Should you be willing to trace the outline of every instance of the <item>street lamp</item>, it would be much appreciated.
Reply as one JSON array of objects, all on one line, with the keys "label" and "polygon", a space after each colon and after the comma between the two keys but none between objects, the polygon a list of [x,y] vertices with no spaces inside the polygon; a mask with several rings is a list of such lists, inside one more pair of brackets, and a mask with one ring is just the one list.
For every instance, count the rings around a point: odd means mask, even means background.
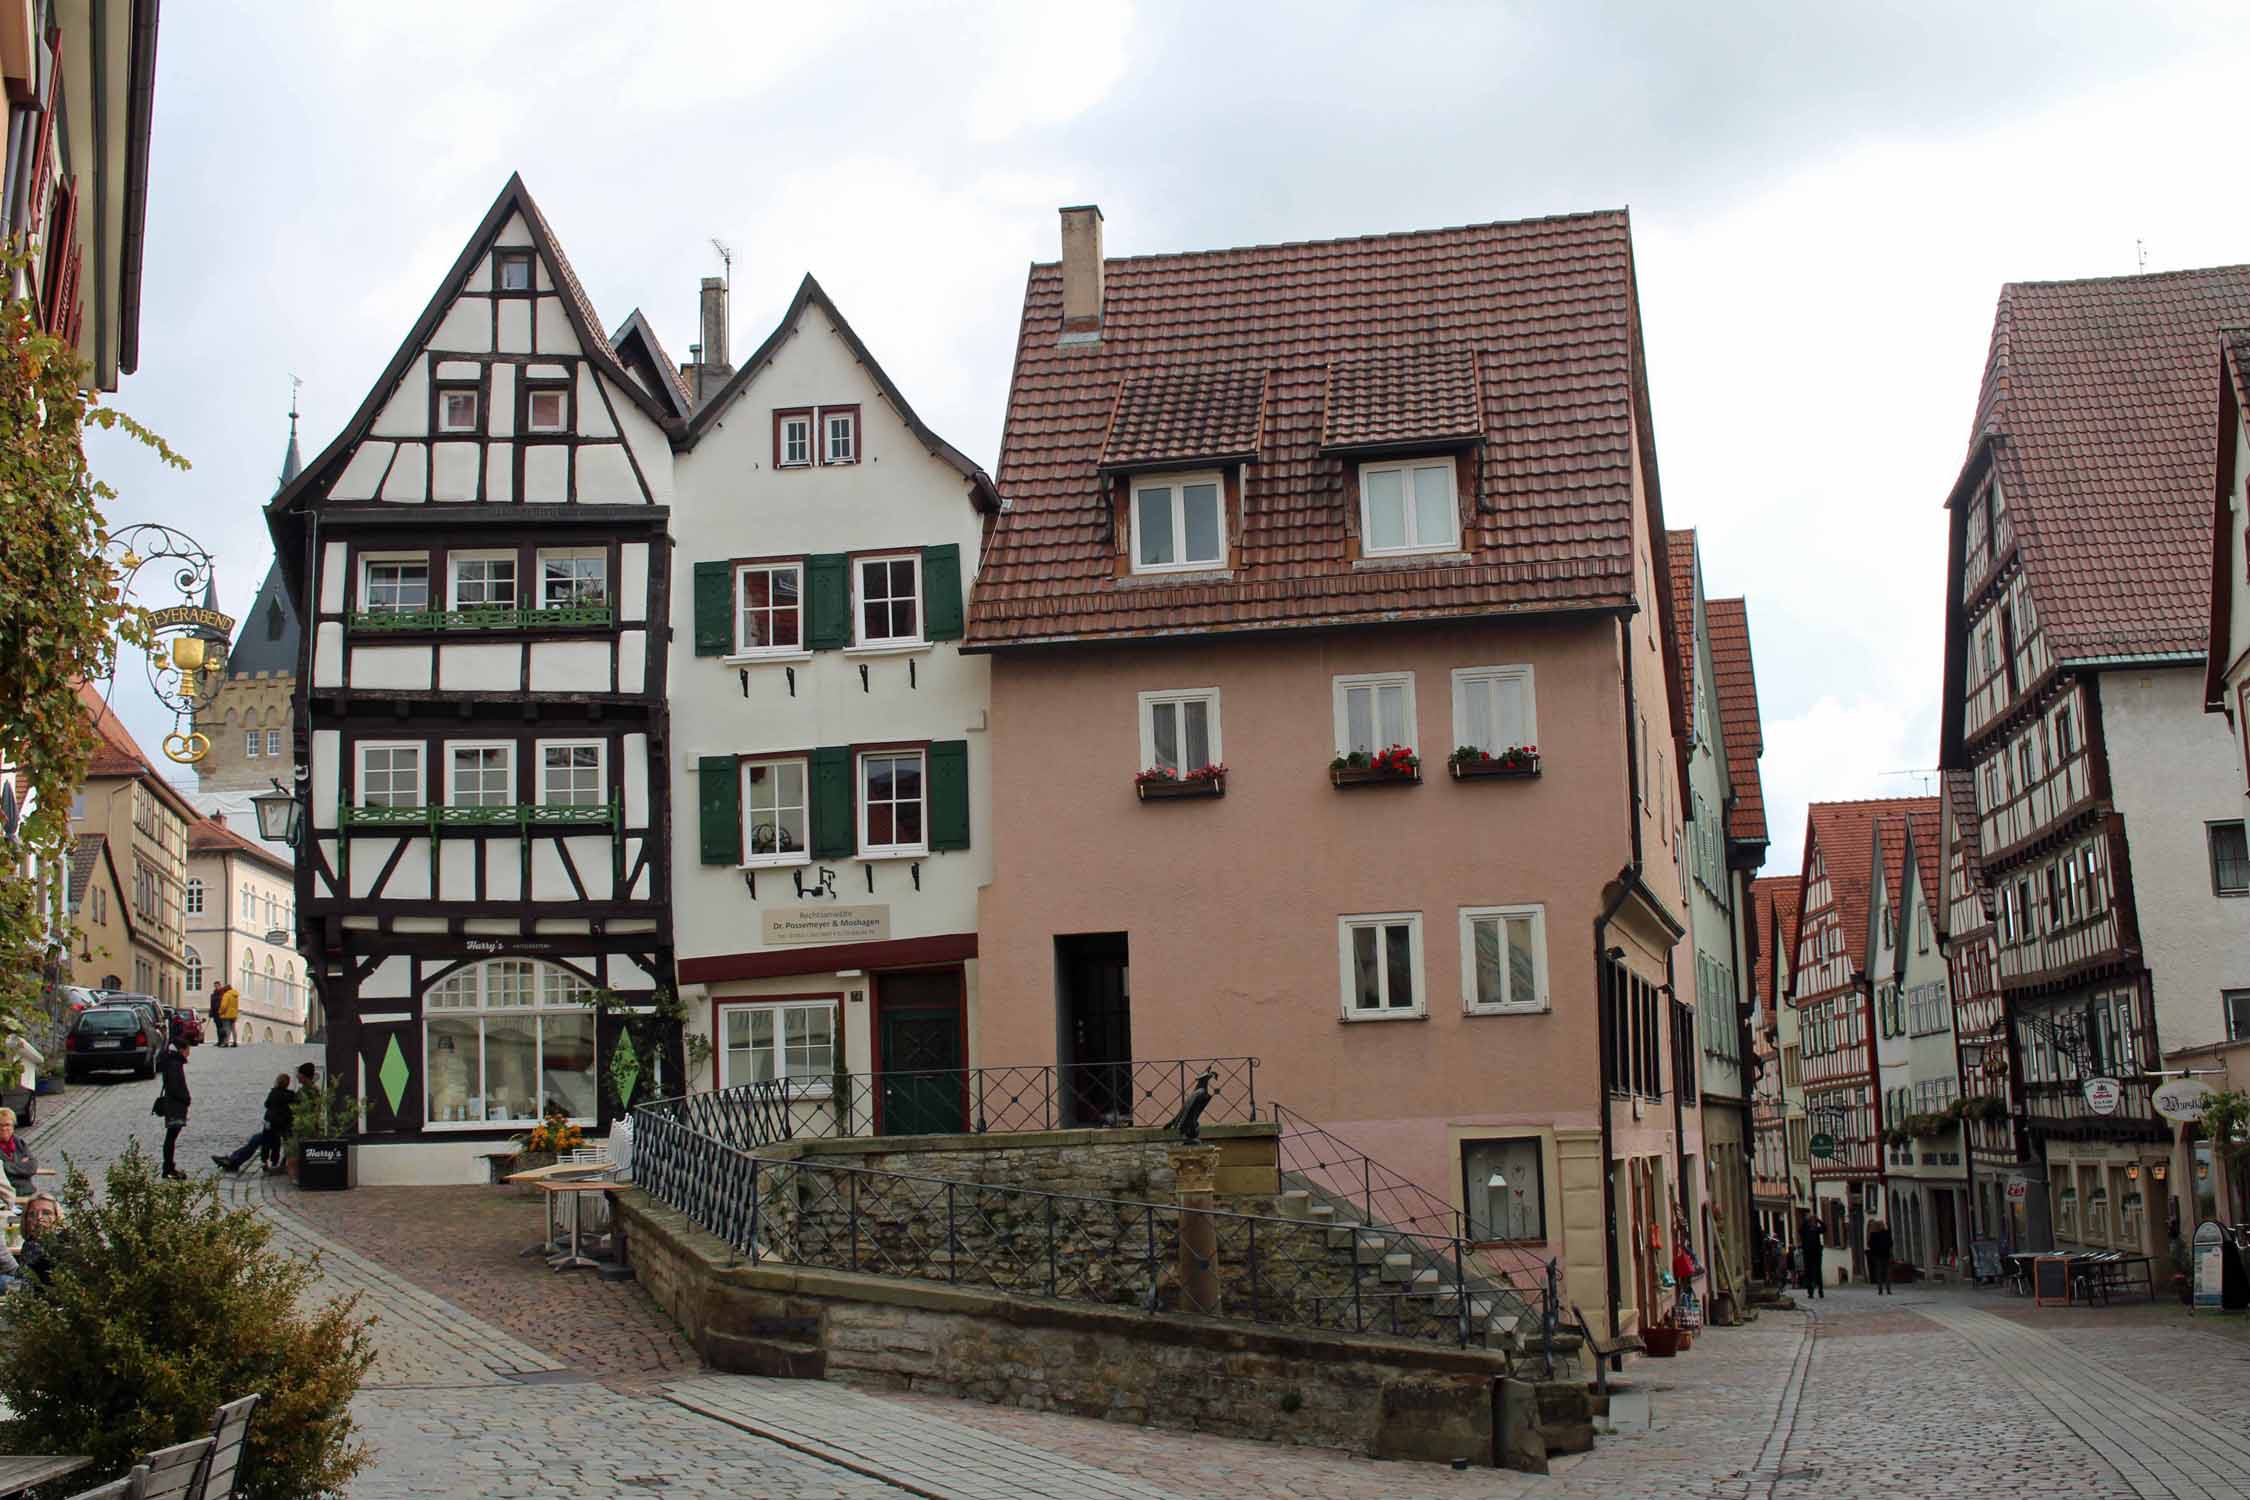
[{"label": "street lamp", "polygon": [[260,838],[294,848],[300,839],[302,827],[302,804],[294,792],[284,787],[276,780],[271,780],[272,791],[255,795],[250,799],[256,815]]}]

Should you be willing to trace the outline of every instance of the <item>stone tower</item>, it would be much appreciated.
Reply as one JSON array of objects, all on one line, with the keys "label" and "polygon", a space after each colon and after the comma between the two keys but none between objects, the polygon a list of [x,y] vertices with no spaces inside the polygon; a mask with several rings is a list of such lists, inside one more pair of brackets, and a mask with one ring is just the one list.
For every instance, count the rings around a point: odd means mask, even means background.
[{"label": "stone tower", "polygon": [[[197,764],[198,792],[243,794],[224,799],[223,810],[248,814],[246,795],[266,790],[273,779],[290,786],[295,756],[290,718],[300,640],[300,624],[282,581],[278,559],[268,572],[230,650],[225,681],[216,696],[195,717],[195,727],[212,741],[208,754]],[[288,441],[277,487],[287,485],[302,468],[294,401]]]}]

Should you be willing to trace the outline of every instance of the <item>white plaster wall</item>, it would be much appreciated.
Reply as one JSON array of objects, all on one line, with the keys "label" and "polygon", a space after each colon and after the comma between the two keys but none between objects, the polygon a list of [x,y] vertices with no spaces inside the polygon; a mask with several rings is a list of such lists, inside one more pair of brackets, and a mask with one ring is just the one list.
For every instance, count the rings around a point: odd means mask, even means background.
[{"label": "white plaster wall", "polygon": [[517,643],[497,644],[455,644],[450,642],[441,646],[440,677],[446,692],[520,691],[523,645]]},{"label": "white plaster wall", "polygon": [[624,443],[599,442],[579,445],[576,453],[578,498],[583,503],[624,504],[637,503],[641,500],[641,488]]},{"label": "white plaster wall", "polygon": [[[1699,1033],[1697,1065],[1702,1092],[1736,1100],[1746,1097],[1743,1061],[1709,1055],[1713,1028],[1725,1028],[1740,1053],[1739,1011],[1746,981],[1733,942],[1735,914],[1730,900],[1718,900],[1696,877],[1693,860],[1687,858],[1692,955],[1700,955],[1734,976],[1734,993],[1707,997],[1701,993],[1703,968],[1689,955],[1685,982],[1694,994]],[[1730,781],[1724,757],[1724,728],[1718,716],[1714,665],[1710,654],[1702,576],[1698,564],[1693,593],[1695,682],[1688,684],[1691,708],[1699,695],[1708,702],[1708,741],[1696,747],[1689,762],[1690,786],[1710,810],[1707,832],[1720,846],[1719,877],[1730,897],[1735,884],[1724,863],[1725,807]],[[1680,822],[1685,826],[1689,809],[1683,809]]]},{"label": "white plaster wall", "polygon": [[609,687],[611,645],[605,641],[574,641],[570,642],[534,642],[531,647],[531,683],[534,691],[578,692],[607,692]]},{"label": "white plaster wall", "polygon": [[[970,776],[971,848],[924,857],[917,893],[905,861],[831,861],[839,905],[888,905],[892,939],[976,931],[977,895],[992,869],[986,657],[961,655],[956,642],[939,643],[911,658],[918,685],[908,688],[908,657],[824,651],[795,662],[794,697],[783,664],[767,663],[740,668],[693,654],[694,562],[750,556],[912,548],[950,542],[959,545],[966,600],[978,554],[981,524],[959,471],[930,454],[891,408],[817,307],[808,307],[797,331],[674,472],[670,668],[675,942],[681,958],[761,951],[761,908],[799,905],[788,869],[760,870],[754,899],[737,869],[701,865],[695,765],[700,756],[910,739],[967,740]],[[854,403],[861,407],[861,462],[848,466],[774,472],[771,415],[776,408]]]},{"label": "white plaster wall", "polygon": [[[1952,1083],[1954,1098],[1960,1095],[1960,1073],[1955,1038],[1949,969],[1936,936],[1940,914],[1929,909],[1918,877],[1905,881],[1905,902],[1898,938],[1904,953],[1902,1004],[1915,987],[1934,982],[1948,986],[1943,1028],[1920,1036],[1912,1035],[1909,1011],[1908,1064],[1907,1082],[1911,1085],[1940,1080]],[[1904,1170],[1904,1175],[1949,1182],[1967,1178],[1967,1148],[1959,1127],[1933,1141],[1915,1143],[1916,1166]],[[1919,946],[1919,925],[1925,912],[1931,923],[1931,940],[1926,954]],[[1953,1153],[1958,1161],[1953,1164],[1926,1161],[1932,1151]],[[1938,858],[1936,851],[1920,851],[1915,852]],[[1938,889],[1943,891],[1942,864]]]},{"label": "white plaster wall", "polygon": [[394,449],[394,443],[364,439],[355,449],[343,472],[330,492],[329,499],[341,501],[368,501],[377,498],[377,489]]},{"label": "white plaster wall", "polygon": [[351,687],[356,690],[428,690],[432,682],[432,648],[428,646],[404,646],[372,647],[361,646],[351,654]]},{"label": "white plaster wall", "polygon": [[344,685],[343,653],[344,633],[342,623],[330,621],[319,624],[316,630],[313,666],[313,684],[319,687],[339,687]]},{"label": "white plaster wall", "polygon": [[310,796],[311,819],[315,829],[334,829],[337,825],[340,790],[340,773],[341,739],[339,731],[331,729],[316,729],[311,736],[310,755]]},{"label": "white plaster wall", "polygon": [[2219,898],[2213,892],[2206,822],[2244,817],[2238,755],[2222,716],[2202,712],[2204,671],[2200,664],[2167,670],[2103,672],[2096,680],[2114,804],[2124,816],[2136,907],[2146,963],[2151,972],[2159,1043],[2165,1052],[2225,1040],[2222,989],[2250,987],[2250,897]]}]

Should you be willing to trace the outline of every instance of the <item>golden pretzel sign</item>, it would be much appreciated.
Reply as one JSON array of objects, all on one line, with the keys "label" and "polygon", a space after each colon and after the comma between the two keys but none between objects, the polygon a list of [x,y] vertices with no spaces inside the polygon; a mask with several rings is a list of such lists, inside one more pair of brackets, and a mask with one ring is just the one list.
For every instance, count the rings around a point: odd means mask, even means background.
[{"label": "golden pretzel sign", "polygon": [[210,740],[205,734],[192,731],[184,735],[177,732],[168,735],[163,744],[163,750],[167,757],[178,763],[193,764],[204,758],[210,747]]}]

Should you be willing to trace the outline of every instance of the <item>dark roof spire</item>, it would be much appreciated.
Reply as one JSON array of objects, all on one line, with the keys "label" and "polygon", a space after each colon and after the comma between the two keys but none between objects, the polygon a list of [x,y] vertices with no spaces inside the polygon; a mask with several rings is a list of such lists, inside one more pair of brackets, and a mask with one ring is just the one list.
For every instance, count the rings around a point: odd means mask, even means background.
[{"label": "dark roof spire", "polygon": [[299,473],[302,467],[298,436],[298,410],[297,393],[303,382],[300,378],[292,375],[292,400],[289,415],[289,436],[277,489],[287,486]]}]

